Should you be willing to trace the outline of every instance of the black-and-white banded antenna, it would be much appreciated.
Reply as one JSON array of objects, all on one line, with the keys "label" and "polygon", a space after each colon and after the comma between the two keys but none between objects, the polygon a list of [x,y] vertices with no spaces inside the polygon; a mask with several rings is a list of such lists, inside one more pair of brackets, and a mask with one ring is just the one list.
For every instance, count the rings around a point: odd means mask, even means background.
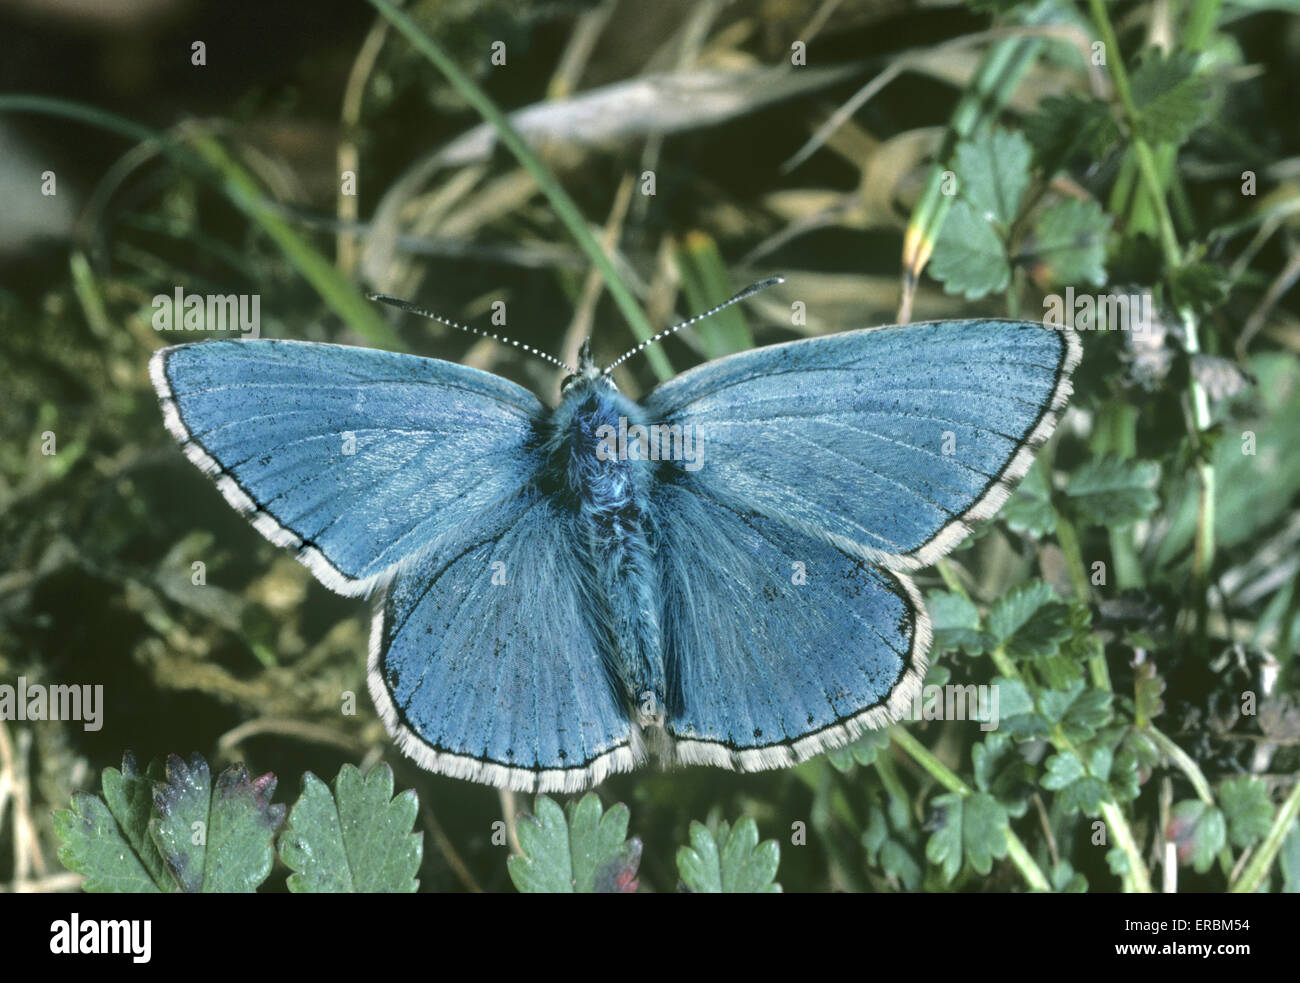
[{"label": "black-and-white banded antenna", "polygon": [[474,335],[494,340],[501,344],[518,348],[540,358],[565,371],[570,375],[576,374],[576,369],[551,355],[526,344],[492,333],[486,332],[451,320],[429,310],[397,297],[381,293],[367,292],[366,297],[411,314],[418,315],[455,329]]},{"label": "black-and-white banded antenna", "polygon": [[648,347],[674,334],[682,329],[689,327],[772,286],[785,282],[785,277],[779,275],[766,278],[749,286],[721,304],[659,333],[625,353],[603,370],[602,375],[609,376],[616,367],[631,357],[643,351]]}]

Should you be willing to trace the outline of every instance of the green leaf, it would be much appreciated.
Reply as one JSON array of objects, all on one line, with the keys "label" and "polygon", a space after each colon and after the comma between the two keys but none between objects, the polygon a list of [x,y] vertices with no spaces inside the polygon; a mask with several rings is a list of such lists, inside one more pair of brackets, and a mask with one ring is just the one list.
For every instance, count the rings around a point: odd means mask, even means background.
[{"label": "green leaf", "polygon": [[58,857],[65,867],[84,875],[83,890],[94,893],[151,893],[176,891],[176,884],[148,833],[153,781],[161,773],[160,764],[153,762],[146,773],[139,772],[133,755],[128,751],[124,756],[121,771],[110,768],[103,769],[101,783],[103,798],[83,792],[73,793],[71,809],[55,811],[53,823],[60,842]]},{"label": "green leaf", "polygon": [[1056,513],[1051,500],[1051,492],[1044,470],[1035,461],[1009,500],[998,514],[1010,530],[1039,539],[1056,531]]},{"label": "green leaf", "polygon": [[1190,863],[1199,874],[1209,870],[1218,854],[1226,842],[1226,824],[1222,811],[1199,800],[1186,800],[1173,807],[1166,834],[1167,838],[1175,843],[1179,862],[1186,865]]},{"label": "green leaf", "polygon": [[1250,846],[1267,835],[1272,825],[1274,810],[1266,787],[1254,776],[1242,775],[1225,781],[1219,787],[1219,801],[1226,820],[1229,839],[1233,845],[1242,848]]},{"label": "green leaf", "polygon": [[856,741],[846,746],[835,749],[827,753],[827,760],[840,772],[847,773],[857,765],[869,766],[874,763],[880,752],[889,746],[890,740],[887,730],[869,731]]},{"label": "green leaf", "polygon": [[919,841],[912,826],[907,805],[900,798],[890,795],[884,809],[874,800],[868,809],[866,826],[860,838],[870,863],[879,867],[881,871],[899,883],[904,890],[915,891],[922,885],[924,872],[911,848]]},{"label": "green leaf", "polygon": [[1107,457],[1088,460],[1072,474],[1065,488],[1067,504],[1085,521],[1116,530],[1124,530],[1137,521],[1152,515],[1160,503],[1155,490],[1160,478],[1160,467],[1158,462]]},{"label": "green leaf", "polygon": [[1033,146],[1036,160],[1046,175],[1051,176],[1068,164],[1077,155],[1084,155],[1090,160],[1098,160],[1119,140],[1120,133],[1109,106],[1098,99],[1081,97],[1073,92],[1059,96],[1047,96],[1041,100],[1037,111],[1024,121],[1024,132]]},{"label": "green leaf", "polygon": [[779,847],[775,840],[760,842],[757,827],[753,819],[748,817],[739,820],[733,830],[725,821],[719,824],[716,835],[700,822],[692,822],[690,828],[691,845],[680,847],[677,853],[677,864],[680,878],[688,891],[699,893],[779,893],[782,887],[774,882],[779,862]]},{"label": "green leaf", "polygon": [[1036,711],[1034,700],[1025,684],[1020,679],[1008,679],[1000,676],[994,678],[992,685],[997,686],[999,717],[998,732],[1021,742],[1046,736],[1049,730],[1047,724]]},{"label": "green leaf", "polygon": [[1004,246],[991,226],[968,202],[959,198],[952,203],[937,240],[928,269],[933,277],[944,284],[945,293],[965,295],[970,300],[1004,290],[1010,280],[1011,271]]},{"label": "green leaf", "polygon": [[1059,600],[1050,586],[1041,581],[1033,581],[1015,588],[998,600],[990,610],[987,621],[988,630],[995,644],[1003,647],[1012,658],[1028,658],[1055,655],[1060,649],[1061,643],[1072,635],[1069,605]]},{"label": "green leaf", "polygon": [[923,870],[906,847],[894,840],[887,840],[880,849],[879,862],[881,870],[898,880],[906,891],[915,891],[920,887],[923,876]]},{"label": "green leaf", "polygon": [[1112,694],[1102,690],[1089,688],[1081,681],[1064,690],[1045,690],[1039,696],[1038,703],[1039,711],[1050,726],[1060,726],[1067,739],[1077,744],[1089,740],[1110,718]]},{"label": "green leaf", "polygon": [[1026,139],[1017,131],[995,128],[972,140],[962,142],[957,146],[954,159],[954,169],[958,177],[958,193],[987,221],[995,223],[1005,233],[1017,216],[1022,198],[1028,186],[1032,150]]},{"label": "green leaf", "polygon": [[1057,792],[1057,802],[1068,815],[1081,811],[1090,816],[1099,814],[1101,802],[1107,797],[1107,788],[1104,780],[1088,773],[1088,769],[1074,752],[1066,751],[1049,757],[1046,763],[1047,769],[1040,783],[1043,787]]},{"label": "green leaf", "polygon": [[1139,116],[1139,131],[1149,142],[1180,144],[1196,129],[1209,118],[1212,108],[1212,91],[1208,80],[1196,74],[1197,56],[1187,51],[1179,51],[1166,55],[1158,49],[1153,48],[1131,78],[1131,91]]},{"label": "green leaf", "polygon": [[637,889],[635,874],[641,855],[641,843],[637,838],[627,839],[629,811],[621,802],[604,811],[596,794],[590,791],[577,804],[569,804],[567,816],[549,796],[539,796],[535,804],[536,816],[523,815],[517,829],[523,856],[510,857],[507,863],[511,879],[520,893],[631,893]]},{"label": "green leaf", "polygon": [[1166,686],[1165,680],[1158,674],[1154,661],[1148,658],[1134,667],[1135,722],[1139,728],[1144,727],[1152,720],[1163,712],[1164,708],[1163,696]]},{"label": "green leaf", "polygon": [[153,793],[155,817],[149,822],[149,833],[182,891],[212,893],[253,892],[269,874],[273,861],[273,838],[284,817],[285,805],[269,803],[277,781],[271,773],[252,780],[243,764],[232,765],[219,775],[214,789],[206,761],[196,753],[187,765],[177,754],[167,758],[166,782],[155,783]]},{"label": "green leaf", "polygon": [[1084,875],[1077,873],[1069,862],[1063,859],[1051,872],[1051,883],[1054,891],[1061,893],[1086,893],[1088,889],[1088,883]]},{"label": "green leaf", "polygon": [[979,612],[970,600],[960,595],[942,591],[932,591],[927,594],[926,607],[930,616],[933,636],[932,651],[935,655],[960,649],[972,655],[981,654],[987,647],[988,637],[981,629]]},{"label": "green leaf", "polygon": [[422,858],[422,834],[412,833],[418,810],[417,794],[410,789],[393,798],[393,773],[387,764],[380,762],[364,778],[355,766],[344,764],[331,788],[310,772],[303,774],[301,794],[289,813],[288,822],[278,841],[279,856],[293,872],[287,879],[288,890],[297,893],[380,893],[415,892],[419,886],[416,877]]},{"label": "green leaf", "polygon": [[1106,281],[1105,262],[1107,237],[1111,220],[1095,201],[1067,198],[1043,210],[1034,221],[1034,235],[1026,251],[1028,256],[1044,264],[1056,283],[1066,285],[1092,284],[1101,287]]},{"label": "green leaf", "polygon": [[1008,820],[1006,811],[992,795],[981,792],[964,797],[954,792],[935,797],[931,806],[942,813],[939,824],[926,845],[926,857],[940,867],[946,882],[951,882],[959,871],[964,857],[975,872],[985,876],[990,872],[993,859],[1005,856],[1007,849],[1006,835]]},{"label": "green leaf", "polygon": [[1120,846],[1115,846],[1107,851],[1106,856],[1107,865],[1112,874],[1118,877],[1126,875],[1130,870],[1129,857]]},{"label": "green leaf", "polygon": [[1009,735],[1001,733],[990,733],[981,744],[973,745],[971,752],[976,786],[982,791],[992,794],[1004,807],[1009,815],[1018,818],[1027,811],[1033,791],[1035,767],[1020,754]]}]

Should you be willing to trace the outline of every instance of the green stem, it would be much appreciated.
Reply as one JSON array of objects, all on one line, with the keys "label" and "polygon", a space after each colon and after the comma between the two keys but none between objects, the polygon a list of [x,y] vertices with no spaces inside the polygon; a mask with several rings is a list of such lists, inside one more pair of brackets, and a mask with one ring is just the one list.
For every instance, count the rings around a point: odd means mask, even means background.
[{"label": "green stem", "polygon": [[[480,116],[495,129],[498,137],[535,181],[554,209],[558,217],[600,273],[609,292],[639,341],[648,341],[655,333],[639,304],[592,233],[578,207],[543,162],[528,146],[503,113],[478,85],[463,72],[452,58],[404,13],[387,0],[368,0],[420,52],[432,63]],[[673,375],[673,370],[662,348],[650,347],[645,353],[656,376],[663,382]]]},{"label": "green stem", "polygon": [[1232,893],[1254,893],[1266,882],[1271,866],[1300,810],[1300,781],[1296,781],[1283,804],[1263,842],[1238,879],[1229,889]]},{"label": "green stem", "polygon": [[[1089,0],[1090,13],[1109,56],[1108,61],[1117,96],[1124,110],[1132,137],[1132,147],[1140,176],[1155,210],[1161,245],[1167,267],[1172,272],[1182,264],[1182,255],[1166,199],[1165,186],[1154,154],[1139,126],[1140,119],[1116,35],[1103,0]],[[1214,557],[1214,516],[1215,474],[1200,436],[1211,427],[1208,398],[1196,375],[1192,372],[1188,383],[1198,455],[1197,475],[1199,488],[1198,515],[1193,560],[1193,574],[1196,609],[1195,636],[1199,652],[1204,655],[1208,647],[1208,585]],[[1218,0],[1199,0],[1192,13],[1189,43],[1190,50],[1199,50],[1206,42],[1217,14]],[[1192,311],[1184,306],[1179,312],[1185,331],[1185,349],[1190,356],[1200,351],[1196,320]]]},{"label": "green stem", "polygon": [[[919,765],[949,791],[965,796],[972,795],[974,790],[967,785],[903,727],[897,726],[890,730],[891,739]],[[1008,826],[1006,833],[1008,856],[1020,872],[1032,890],[1051,892],[1051,885],[1020,839]]]},{"label": "green stem", "polygon": [[1208,782],[1196,762],[1178,745],[1154,726],[1149,725],[1144,729],[1163,754],[1187,777],[1199,799],[1209,805],[1214,805],[1214,799]]},{"label": "green stem", "polygon": [[1108,828],[1113,831],[1116,843],[1127,857],[1129,861],[1128,882],[1134,892],[1141,893],[1154,893],[1148,869],[1141,858],[1140,850],[1129,825],[1121,809],[1113,799],[1106,799],[1101,802],[1101,811]]},{"label": "green stem", "polygon": [[[1197,764],[1185,751],[1171,739],[1153,726],[1149,725],[1144,729],[1160,750],[1190,781],[1199,799],[1207,805],[1215,806],[1213,795],[1207,780]],[[1219,852],[1218,857],[1219,866],[1226,877],[1230,877],[1235,861],[1230,847],[1226,843]]]},{"label": "green stem", "polygon": [[969,601],[971,600],[970,595],[962,584],[951,564],[947,559],[940,559],[936,564],[936,568],[949,591]]},{"label": "green stem", "polygon": [[[1125,888],[1148,894],[1152,891],[1150,876],[1142,857],[1128,820],[1108,790],[1108,796],[1101,804],[1102,813],[1108,828],[1113,831],[1116,843],[1126,855],[1129,861],[1129,872],[1124,880]],[[1021,679],[1019,672],[1002,647],[998,646],[990,655],[1003,676],[1010,679]],[[1057,751],[1074,753],[1080,760],[1084,760],[1072,743],[1057,726],[1049,739]]]},{"label": "green stem", "polygon": [[1087,604],[1089,597],[1090,585],[1086,567],[1083,560],[1078,535],[1072,523],[1057,510],[1056,515],[1056,533],[1058,542],[1066,559],[1068,573],[1077,598]]}]

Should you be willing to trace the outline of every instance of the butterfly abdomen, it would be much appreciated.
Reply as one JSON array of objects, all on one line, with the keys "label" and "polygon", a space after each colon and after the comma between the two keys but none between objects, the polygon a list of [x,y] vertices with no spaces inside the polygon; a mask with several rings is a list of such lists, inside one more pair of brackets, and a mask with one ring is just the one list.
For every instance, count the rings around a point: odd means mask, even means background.
[{"label": "butterfly abdomen", "polygon": [[639,408],[600,379],[575,385],[552,417],[549,443],[549,476],[574,512],[589,575],[588,593],[606,657],[607,670],[633,718],[642,726],[663,722],[664,680],[651,548],[648,537],[648,495],[654,463],[644,458],[636,444],[636,427],[641,424]]}]

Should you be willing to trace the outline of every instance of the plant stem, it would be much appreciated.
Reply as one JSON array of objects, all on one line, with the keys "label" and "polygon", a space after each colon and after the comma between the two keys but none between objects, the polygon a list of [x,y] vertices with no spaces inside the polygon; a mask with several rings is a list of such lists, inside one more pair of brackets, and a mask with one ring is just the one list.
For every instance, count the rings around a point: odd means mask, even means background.
[{"label": "plant stem", "polygon": [[[970,796],[975,791],[949,769],[909,732],[904,727],[896,726],[890,730],[890,735],[895,744],[947,789],[963,796]],[[1021,873],[1032,890],[1051,892],[1051,885],[1020,839],[1008,825],[1005,832],[1008,850],[1008,856]]]},{"label": "plant stem", "polygon": [[1209,805],[1214,805],[1213,796],[1207,780],[1197,764],[1181,747],[1155,727],[1149,725],[1144,729],[1160,750],[1190,781],[1199,799]]},{"label": "plant stem", "polygon": [[1234,893],[1254,893],[1266,882],[1270,868],[1300,810],[1300,781],[1296,781],[1282,806],[1262,844],[1236,882],[1228,889]]},{"label": "plant stem", "polygon": [[[1199,799],[1207,805],[1215,806],[1213,795],[1207,780],[1197,764],[1179,745],[1155,727],[1148,724],[1145,730],[1161,751],[1190,781]],[[1230,878],[1235,864],[1231,848],[1225,843],[1218,855],[1218,862],[1226,878]]]},{"label": "plant stem", "polygon": [[1086,604],[1088,600],[1090,586],[1086,568],[1081,553],[1081,549],[1077,533],[1073,525],[1060,511],[1056,511],[1056,530],[1057,540],[1066,559],[1068,573],[1077,598]]},{"label": "plant stem", "polygon": [[[1129,80],[1117,39],[1103,0],[1089,0],[1090,13],[1107,52],[1111,76],[1131,132],[1132,146],[1140,176],[1156,214],[1160,240],[1167,268],[1171,273],[1181,266],[1183,259],[1166,199],[1165,189],[1153,150],[1140,130],[1140,116],[1133,98]],[[1190,373],[1188,386],[1193,418],[1194,438],[1199,456],[1196,469],[1199,489],[1198,514],[1193,560],[1194,593],[1196,606],[1195,638],[1199,655],[1207,652],[1208,586],[1214,555],[1214,514],[1215,478],[1213,467],[1207,459],[1201,436],[1211,425],[1208,398],[1195,373]],[[1218,0],[1199,0],[1192,12],[1190,48],[1198,51],[1207,40],[1217,14]],[[1196,319],[1189,307],[1179,309],[1185,333],[1184,346],[1188,356],[1195,356],[1200,350]]]},{"label": "plant stem", "polygon": [[[1107,797],[1100,805],[1108,829],[1113,830],[1116,843],[1128,857],[1130,870],[1124,879],[1125,888],[1148,894],[1152,891],[1150,875],[1143,861],[1129,823],[1107,786]],[[1004,677],[1011,679],[1021,679],[1018,670],[1001,645],[989,655]],[[1049,739],[1058,752],[1071,752],[1082,761],[1083,757],[1057,726]]]}]

